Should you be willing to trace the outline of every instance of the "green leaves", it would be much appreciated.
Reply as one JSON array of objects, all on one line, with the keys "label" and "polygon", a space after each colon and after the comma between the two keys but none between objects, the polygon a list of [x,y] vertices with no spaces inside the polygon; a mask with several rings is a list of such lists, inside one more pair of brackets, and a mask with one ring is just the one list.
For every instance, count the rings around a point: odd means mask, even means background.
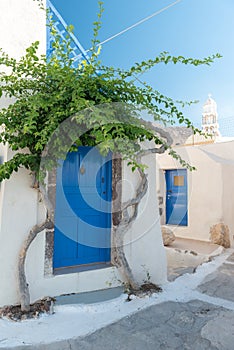
[{"label": "green leaves", "polygon": [[30,169],[33,171],[38,172],[39,168],[38,163],[39,165],[39,158],[36,156],[31,154],[21,153],[17,153],[13,158],[4,163],[0,165],[0,182],[4,180],[5,179],[9,179],[13,172],[17,172],[21,166],[25,167],[26,169]]},{"label": "green leaves", "polygon": [[147,60],[139,63],[135,63],[129,70],[125,71],[118,70],[118,72],[121,77],[121,78],[126,79],[127,77],[131,77],[137,74],[137,75],[141,75],[149,70],[153,67],[160,63],[168,64],[171,63],[175,64],[180,63],[186,65],[192,65],[196,66],[203,65],[210,65],[216,59],[223,57],[218,53],[202,59],[185,58],[184,56],[172,56],[167,52],[165,51],[159,54],[160,55],[152,59]]},{"label": "green leaves", "polygon": [[169,153],[168,151],[169,155],[170,155],[180,163],[180,165],[189,170],[192,171],[193,171],[197,169],[193,166],[192,166],[187,162],[177,153],[176,152],[176,151],[170,148],[169,149]]},{"label": "green leaves", "polygon": [[97,66],[99,62],[98,63],[97,59],[101,51],[100,40],[98,39],[99,31],[101,28],[101,21],[102,15],[104,11],[103,3],[102,1],[98,1],[99,12],[98,13],[98,17],[97,21],[93,22],[93,31],[92,46],[90,50],[91,54],[91,56],[90,60],[93,65]]},{"label": "green leaves", "polygon": [[[147,140],[152,141],[158,146],[165,142],[151,130],[141,123],[138,118],[141,110],[147,110],[154,118],[158,122],[168,125],[177,122],[193,129],[194,133],[199,132],[183,114],[178,107],[194,102],[174,101],[140,80],[138,76],[160,63],[167,64],[172,63],[198,66],[211,64],[214,59],[222,57],[218,54],[202,59],[196,59],[170,55],[168,52],[163,52],[153,59],[145,60],[139,63],[135,63],[130,69],[125,70],[102,66],[98,59],[100,49],[98,34],[101,27],[101,18],[103,11],[103,3],[99,0],[99,12],[97,20],[94,24],[93,36],[90,62],[83,61],[77,68],[73,68],[72,61],[70,54],[72,49],[70,35],[65,40],[59,36],[51,19],[49,19],[50,31],[54,38],[53,45],[54,50],[51,58],[47,61],[45,55],[38,56],[39,41],[35,42],[26,50],[24,55],[18,62],[0,49],[0,97],[4,95],[12,98],[12,103],[6,108],[0,110],[0,124],[5,124],[0,136],[0,142],[8,142],[11,148],[16,152],[13,158],[0,166],[0,181],[10,178],[12,173],[22,167],[29,169],[39,175],[39,168],[42,155],[47,144],[59,125],[73,115],[74,130],[69,130],[73,143],[72,150],[80,145],[98,146],[102,154],[106,154],[110,151],[120,153],[123,159],[127,159],[133,171],[139,166],[144,171],[144,165],[139,164],[137,156],[141,148],[141,143]],[[54,153],[58,158],[64,154],[63,139],[57,138],[53,148]],[[193,168],[179,157],[174,150],[169,149],[169,153],[183,165],[192,170]],[[116,111],[111,107],[111,103],[121,103]],[[77,135],[77,127],[86,131],[81,135]],[[68,26],[68,32],[73,33],[73,26]],[[106,106],[103,110],[97,107],[99,105]],[[52,161],[47,167],[57,164]],[[28,153],[22,153],[22,149],[26,149]],[[42,0],[38,0],[39,6]]]}]

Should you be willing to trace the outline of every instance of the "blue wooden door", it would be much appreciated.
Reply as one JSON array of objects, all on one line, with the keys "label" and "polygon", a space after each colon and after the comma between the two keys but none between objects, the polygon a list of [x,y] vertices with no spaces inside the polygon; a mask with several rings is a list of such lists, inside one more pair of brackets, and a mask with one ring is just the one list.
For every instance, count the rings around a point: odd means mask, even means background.
[{"label": "blue wooden door", "polygon": [[187,169],[179,169],[177,170],[167,170],[166,173],[166,224],[187,226],[188,221],[187,208]]},{"label": "blue wooden door", "polygon": [[102,263],[110,261],[111,205],[112,167],[111,156],[102,157],[96,148],[86,147],[79,147],[78,152],[72,152],[68,154],[66,159],[57,170],[56,195],[55,224],[54,247],[54,268],[73,266],[96,263]]}]

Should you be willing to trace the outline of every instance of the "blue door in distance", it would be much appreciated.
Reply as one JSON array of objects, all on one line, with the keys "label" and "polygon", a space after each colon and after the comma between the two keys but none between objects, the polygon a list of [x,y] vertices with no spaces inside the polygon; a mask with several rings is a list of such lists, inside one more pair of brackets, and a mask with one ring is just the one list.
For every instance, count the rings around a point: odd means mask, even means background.
[{"label": "blue door in distance", "polygon": [[167,170],[166,173],[166,224],[186,226],[188,222],[187,207],[187,169],[179,169],[177,170]]},{"label": "blue door in distance", "polygon": [[57,169],[55,222],[54,249],[54,268],[73,266],[98,263],[105,263],[110,261],[111,229],[111,208],[112,166],[111,155],[103,157],[96,148],[86,147],[79,147],[77,152],[68,153],[65,161],[60,161],[61,165]]}]

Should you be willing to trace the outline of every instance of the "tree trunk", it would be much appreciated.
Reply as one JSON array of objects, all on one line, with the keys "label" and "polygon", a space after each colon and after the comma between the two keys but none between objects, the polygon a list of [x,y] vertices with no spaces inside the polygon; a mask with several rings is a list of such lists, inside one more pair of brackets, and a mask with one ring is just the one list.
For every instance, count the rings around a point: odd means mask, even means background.
[{"label": "tree trunk", "polygon": [[125,228],[121,229],[119,225],[118,227],[115,231],[115,246],[117,258],[117,267],[119,272],[123,279],[125,284],[132,289],[136,290],[139,289],[139,285],[135,279],[132,271],[125,255],[124,250],[124,234],[126,230]]},{"label": "tree trunk", "polygon": [[21,248],[18,259],[18,285],[20,298],[21,310],[24,311],[30,311],[30,297],[29,288],[26,277],[25,268],[25,263],[28,250],[31,244],[40,232],[46,229],[49,230],[53,229],[54,225],[54,209],[52,204],[45,190],[44,186],[39,186],[34,177],[33,188],[37,189],[42,196],[43,202],[46,208],[47,212],[47,217],[45,221],[39,225],[36,225],[30,230],[28,235],[24,241]]},{"label": "tree trunk", "polygon": [[28,284],[26,279],[25,268],[25,263],[27,252],[30,246],[33,241],[37,236],[39,233],[46,229],[52,229],[53,227],[53,223],[48,219],[45,221],[40,225],[35,225],[30,231],[21,248],[19,256],[18,265],[18,274],[19,290],[20,296],[21,310],[24,311],[30,311],[30,297]]},{"label": "tree trunk", "polygon": [[[136,290],[139,288],[139,284],[135,279],[133,273],[125,255],[124,250],[124,237],[128,230],[130,226],[135,220],[137,218],[139,205],[142,199],[145,195],[148,189],[148,182],[146,174],[139,168],[137,169],[141,179],[137,189],[135,197],[126,202],[121,205],[121,219],[114,231],[114,241],[116,250],[117,260],[116,264],[121,275],[125,283],[127,283],[131,288]],[[166,140],[164,144],[157,148],[154,148],[141,151],[138,154],[138,163],[141,164],[141,158],[146,155],[156,153],[160,154],[164,153],[167,147],[171,146],[173,141],[171,137],[168,132],[164,130],[159,127],[152,125],[153,124],[142,119],[141,118],[141,122],[154,131],[159,134],[162,138]],[[129,216],[128,211],[129,206],[134,210],[131,216]]]},{"label": "tree trunk", "polygon": [[[130,226],[136,218],[138,213],[138,207],[142,198],[143,198],[146,193],[148,188],[148,184],[147,177],[141,169],[137,169],[141,178],[141,180],[137,189],[135,197],[128,201],[122,204],[121,209],[122,214],[121,219],[118,225],[114,231],[114,241],[116,250],[117,260],[117,267],[124,281],[130,288],[136,290],[140,288],[139,284],[136,280],[133,273],[131,268],[127,260],[124,250],[124,238]],[[131,216],[128,214],[128,210],[129,206],[133,208],[133,212]]]}]

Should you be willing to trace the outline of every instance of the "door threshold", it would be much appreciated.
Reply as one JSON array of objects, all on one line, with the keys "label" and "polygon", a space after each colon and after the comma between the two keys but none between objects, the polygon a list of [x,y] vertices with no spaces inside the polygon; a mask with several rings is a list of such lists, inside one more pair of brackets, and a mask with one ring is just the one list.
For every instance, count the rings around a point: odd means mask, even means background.
[{"label": "door threshold", "polygon": [[90,304],[99,303],[112,300],[120,297],[124,292],[124,288],[121,284],[121,286],[104,289],[97,290],[84,292],[67,294],[65,295],[55,296],[56,302],[55,300],[55,305],[65,305]]},{"label": "door threshold", "polygon": [[113,266],[110,261],[106,263],[97,263],[82,265],[72,266],[57,268],[56,267],[53,271],[54,276],[59,275],[67,274],[76,273],[88,271],[101,269],[108,268]]},{"label": "door threshold", "polygon": [[186,225],[172,224],[164,224],[160,226],[164,226],[176,228],[178,227],[179,228],[185,228],[189,226],[190,225]]}]

